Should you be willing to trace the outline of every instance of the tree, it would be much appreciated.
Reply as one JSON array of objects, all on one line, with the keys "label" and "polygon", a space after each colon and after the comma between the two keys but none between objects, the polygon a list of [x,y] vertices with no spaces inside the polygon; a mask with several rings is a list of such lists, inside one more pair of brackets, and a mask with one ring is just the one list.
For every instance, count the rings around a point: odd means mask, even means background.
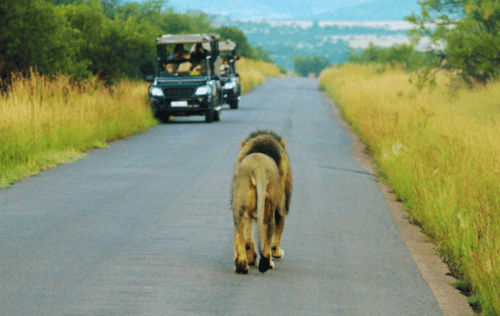
[{"label": "tree", "polygon": [[310,73],[314,73],[317,76],[324,69],[330,66],[330,62],[322,56],[317,55],[304,57],[299,55],[293,58],[294,65],[295,67],[295,71],[302,76],[306,76]]},{"label": "tree", "polygon": [[51,75],[58,72],[68,73],[82,71],[85,67],[85,62],[78,60],[72,46],[68,43],[67,38],[72,36],[71,29],[66,28],[64,19],[55,13],[53,4],[42,0],[21,0],[17,1],[0,1],[0,8],[0,54],[0,70],[1,78],[8,80],[11,73],[16,72],[27,73],[30,67],[34,67],[39,71]]},{"label": "tree", "polygon": [[60,5],[75,4],[79,4],[84,3],[85,0],[46,0],[47,2],[51,2],[56,5]]},{"label": "tree", "polygon": [[256,60],[259,60],[270,63],[274,63],[274,61],[272,58],[270,53],[266,49],[261,46],[256,46],[258,47],[255,47],[254,51],[251,57]]},{"label": "tree", "polygon": [[348,57],[348,61],[354,63],[367,64],[372,63],[383,64],[387,64],[393,67],[397,67],[407,71],[413,71],[425,66],[435,64],[435,62],[440,60],[433,54],[428,52],[426,53],[416,51],[413,46],[404,44],[390,47],[391,48],[385,48],[377,47],[370,43],[368,48],[361,50],[355,50],[351,49],[351,52]]},{"label": "tree", "polygon": [[246,36],[242,31],[235,27],[221,26],[216,31],[221,37],[221,41],[227,40],[231,40],[235,42],[238,46],[238,54],[244,57],[253,58],[255,57],[254,48],[250,45]]},{"label": "tree", "polygon": [[[498,78],[500,74],[500,28],[500,2],[496,0],[425,0],[420,3],[422,10],[420,15],[412,14],[404,19],[419,26],[409,33],[415,43],[425,36],[429,37],[434,45],[442,47],[442,57],[447,60],[445,68],[460,70],[460,75],[467,83],[471,84],[475,81],[484,83],[493,78]],[[435,23],[435,27],[429,27],[427,23]]]},{"label": "tree", "polygon": [[154,37],[161,31],[146,21],[138,23],[138,16],[118,16],[114,20],[107,17],[97,1],[92,4],[70,5],[56,8],[56,12],[64,18],[77,36],[67,40],[77,48],[78,58],[87,61],[88,65],[87,69],[91,74],[96,75],[103,79],[109,80],[126,76],[137,78],[142,76],[141,67],[146,63],[154,61],[155,55]]}]

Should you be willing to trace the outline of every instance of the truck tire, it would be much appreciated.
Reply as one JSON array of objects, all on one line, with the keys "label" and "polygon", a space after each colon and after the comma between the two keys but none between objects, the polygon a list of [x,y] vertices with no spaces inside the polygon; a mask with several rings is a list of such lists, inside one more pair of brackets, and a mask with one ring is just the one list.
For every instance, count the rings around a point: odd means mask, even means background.
[{"label": "truck tire", "polygon": [[214,112],[212,107],[208,108],[205,114],[205,122],[208,123],[212,123],[214,119]]},{"label": "truck tire", "polygon": [[229,105],[231,109],[238,109],[238,100],[232,100],[234,101],[230,101],[229,104]]}]

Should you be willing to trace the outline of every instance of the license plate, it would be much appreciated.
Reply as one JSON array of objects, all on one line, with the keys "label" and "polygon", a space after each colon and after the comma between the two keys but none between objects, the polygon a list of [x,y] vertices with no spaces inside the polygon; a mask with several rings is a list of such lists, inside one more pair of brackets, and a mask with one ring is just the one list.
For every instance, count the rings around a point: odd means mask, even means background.
[{"label": "license plate", "polygon": [[186,101],[172,101],[171,103],[171,107],[186,107],[188,106],[188,102]]}]

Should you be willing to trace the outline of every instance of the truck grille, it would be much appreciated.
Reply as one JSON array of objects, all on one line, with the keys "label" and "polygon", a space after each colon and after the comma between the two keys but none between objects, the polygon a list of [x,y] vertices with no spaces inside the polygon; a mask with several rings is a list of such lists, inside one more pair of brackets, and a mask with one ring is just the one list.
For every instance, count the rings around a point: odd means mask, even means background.
[{"label": "truck grille", "polygon": [[174,99],[180,97],[187,97],[192,96],[195,92],[195,87],[187,86],[179,86],[175,87],[169,88],[164,89],[164,93],[167,99]]}]

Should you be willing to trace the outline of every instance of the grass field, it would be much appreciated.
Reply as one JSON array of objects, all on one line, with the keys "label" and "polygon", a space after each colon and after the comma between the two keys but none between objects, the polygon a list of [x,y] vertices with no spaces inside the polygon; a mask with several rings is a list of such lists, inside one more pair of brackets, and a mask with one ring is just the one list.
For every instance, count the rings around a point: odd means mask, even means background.
[{"label": "grass field", "polygon": [[15,80],[8,98],[0,98],[0,187],[5,187],[14,182],[61,163],[77,159],[88,149],[105,146],[108,141],[125,137],[142,131],[156,124],[149,109],[145,93],[148,85],[130,81],[123,81],[108,89],[93,81],[77,84],[71,83],[68,77],[60,76],[52,80],[46,77],[33,74],[31,79],[19,78]]},{"label": "grass field", "polygon": [[[33,74],[30,79],[16,78],[8,97],[0,97],[0,188],[4,188],[15,182],[62,163],[70,162],[82,157],[87,150],[99,147],[105,147],[107,142],[129,136],[148,129],[159,123],[152,116],[147,97],[148,83],[125,80],[110,87],[103,87],[101,83],[94,81],[76,83],[63,76],[51,79]],[[278,76],[280,71],[276,65],[241,58],[237,65],[241,80],[243,92],[247,92],[265,81],[265,77]]]},{"label": "grass field", "polygon": [[472,90],[455,90],[448,77],[442,74],[437,78],[438,85],[435,89],[419,91],[409,83],[409,74],[397,70],[377,71],[377,66],[346,65],[342,67],[325,70],[320,77],[321,86],[328,96],[335,99],[346,119],[361,136],[371,151],[382,179],[390,185],[407,207],[410,220],[420,225],[422,229],[436,244],[438,249],[458,279],[456,286],[465,291],[471,291],[470,303],[482,309],[484,315],[500,315],[500,309],[500,81]]}]

